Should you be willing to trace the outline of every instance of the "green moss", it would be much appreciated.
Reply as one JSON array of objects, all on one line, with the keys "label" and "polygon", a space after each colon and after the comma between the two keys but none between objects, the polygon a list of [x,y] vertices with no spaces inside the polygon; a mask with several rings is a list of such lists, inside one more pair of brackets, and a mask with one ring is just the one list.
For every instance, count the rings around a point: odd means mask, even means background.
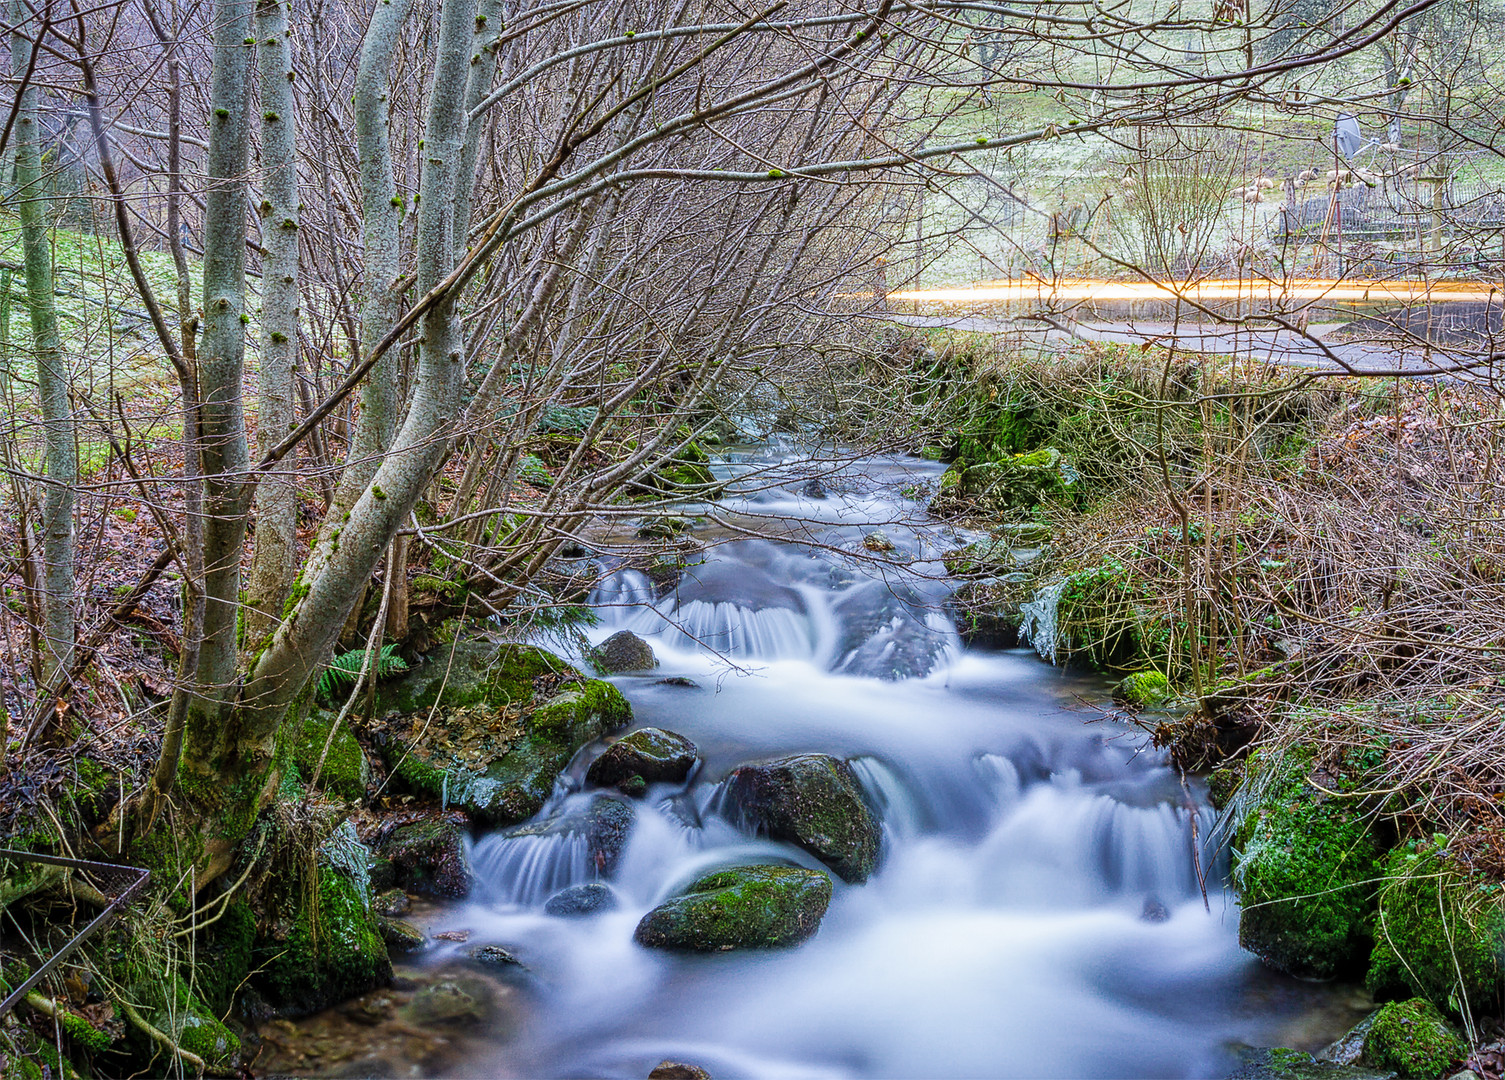
[{"label": "green moss", "polygon": [[1467,1054],[1467,1044],[1431,1004],[1423,999],[1416,998],[1408,1001],[1387,1003],[1377,1014],[1364,1043],[1364,1057],[1375,1065],[1395,1070],[1401,1077],[1413,1080],[1433,1080],[1444,1075]]},{"label": "green moss", "polygon": [[1320,790],[1307,781],[1308,760],[1288,756],[1284,761],[1266,765],[1244,782],[1239,795],[1238,826],[1234,839],[1234,884],[1241,898],[1240,944],[1279,970],[1302,977],[1327,978],[1357,969],[1368,953],[1380,850],[1356,801]]},{"label": "green moss", "polygon": [[1132,674],[1120,681],[1113,690],[1113,699],[1129,706],[1140,708],[1156,708],[1174,697],[1168,678],[1162,673],[1157,671],[1144,671]]},{"label": "green moss", "polygon": [[231,900],[221,917],[198,947],[196,974],[201,992],[214,1015],[226,1015],[232,1007],[235,994],[251,969],[256,928],[256,919],[249,903],[242,899]]},{"label": "green moss", "polygon": [[273,1003],[296,1012],[312,1012],[389,982],[393,972],[377,920],[369,910],[369,881],[364,848],[360,848],[358,865],[338,855],[334,837],[320,851],[317,885],[312,896],[300,902],[286,935],[257,942],[254,958],[259,969],[257,983]]},{"label": "green moss", "polygon": [[[341,725],[325,758],[319,782],[320,788],[355,802],[364,797],[370,772],[363,750],[347,725]],[[312,778],[337,714],[316,708],[300,721],[296,715],[289,718],[284,734],[289,743],[291,760],[304,777]]]},{"label": "green moss", "polygon": [[1499,884],[1458,867],[1436,844],[1393,851],[1385,866],[1366,985],[1378,997],[1419,995],[1458,1013],[1466,1002],[1476,1016],[1488,1011],[1500,998],[1502,975],[1501,958],[1505,953],[1505,909]]},{"label": "green moss", "polygon": [[679,895],[647,914],[634,934],[640,944],[685,951],[725,951],[730,949],[783,947],[801,943],[816,932],[831,897],[832,886],[825,874],[801,868],[782,866],[748,866],[717,872],[698,879]]},{"label": "green moss", "polygon": [[61,1009],[58,1015],[58,1021],[62,1027],[65,1035],[77,1046],[89,1052],[100,1052],[108,1049],[114,1040],[110,1034],[95,1027],[84,1018],[65,1009]]}]

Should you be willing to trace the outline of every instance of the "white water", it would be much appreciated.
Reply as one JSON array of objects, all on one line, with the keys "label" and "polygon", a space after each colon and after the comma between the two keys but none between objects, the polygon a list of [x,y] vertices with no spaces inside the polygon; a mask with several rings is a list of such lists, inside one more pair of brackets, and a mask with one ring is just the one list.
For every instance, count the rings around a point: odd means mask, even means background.
[{"label": "white water", "polygon": [[[848,494],[819,501],[776,490],[731,505],[749,515],[809,514],[822,549],[746,541],[719,547],[656,607],[646,578],[624,571],[602,586],[600,639],[624,625],[651,637],[662,667],[618,680],[640,724],[671,728],[696,742],[705,761],[690,786],[657,785],[639,802],[632,837],[611,881],[622,906],[587,920],[545,917],[541,905],[554,890],[598,876],[579,835],[566,832],[479,840],[474,855],[482,889],[447,921],[508,948],[536,973],[534,1007],[519,1036],[469,1070],[473,1076],[642,1078],[662,1058],[695,1062],[717,1077],[1037,1077],[1220,1076],[1228,1069],[1227,1042],[1287,1043],[1282,1026],[1300,1007],[1301,991],[1270,980],[1236,944],[1236,911],[1212,865],[1206,903],[1197,876],[1214,855],[1193,850],[1192,819],[1205,837],[1209,818],[1136,732],[1088,722],[1076,695],[1102,695],[1099,682],[1068,677],[1027,653],[963,652],[939,609],[944,583],[916,581],[831,551],[857,552],[872,521],[916,560],[934,559],[949,541],[895,520],[921,506],[893,497],[894,488],[940,471],[922,462],[868,462]],[[775,858],[817,866],[803,851],[743,834],[719,814],[719,782],[736,763],[802,750],[848,755],[885,824],[882,868],[865,885],[837,887],[818,935],[797,950],[679,958],[633,944],[635,923],[656,903],[711,867]],[[596,749],[586,749],[542,817],[567,817],[590,803],[579,778]],[[851,675],[853,668],[890,675],[897,661],[927,673],[897,680]],[[660,683],[667,675],[692,679],[697,687]]]}]

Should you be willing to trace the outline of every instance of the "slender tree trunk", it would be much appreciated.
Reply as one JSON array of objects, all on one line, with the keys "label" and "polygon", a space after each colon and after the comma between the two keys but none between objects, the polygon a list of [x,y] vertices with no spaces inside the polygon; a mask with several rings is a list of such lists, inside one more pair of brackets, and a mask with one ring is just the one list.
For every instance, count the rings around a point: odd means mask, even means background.
[{"label": "slender tree trunk", "polygon": [[[259,208],[264,257],[261,324],[261,360],[257,441],[263,454],[277,445],[294,426],[294,360],[299,341],[299,205],[291,42],[287,0],[260,0],[255,13],[262,122],[263,200]],[[244,640],[248,653],[254,655],[279,621],[292,585],[297,511],[295,472],[289,467],[262,474],[258,487],[255,543],[247,599]]]},{"label": "slender tree trunk", "polygon": [[207,165],[203,273],[203,332],[199,354],[201,449],[205,496],[205,612],[194,696],[187,710],[183,766],[199,782],[189,796],[209,805],[245,797],[218,784],[218,756],[229,708],[235,697],[240,574],[250,482],[242,396],[246,310],[245,264],[246,182],[249,142],[249,98],[254,0],[218,0],[214,9],[214,41]]},{"label": "slender tree trunk", "polygon": [[[42,186],[38,123],[38,89],[28,84],[19,96],[14,127],[17,206],[21,227],[28,308],[33,334],[35,363],[45,442],[41,535],[44,562],[43,603],[43,665],[44,693],[59,694],[66,690],[56,681],[66,678],[72,666],[74,649],[74,502],[77,473],[76,445],[67,367],[62,353],[54,291],[52,255],[46,225],[47,199]],[[12,71],[25,72],[30,68],[33,43],[18,29],[31,19],[27,8],[18,0],[13,0],[8,13],[12,28]]]},{"label": "slender tree trunk", "polygon": [[[377,0],[363,41],[356,78],[354,99],[362,197],[365,289],[361,310],[360,344],[363,356],[374,348],[395,322],[398,298],[394,290],[400,271],[400,228],[405,206],[396,189],[390,147],[388,122],[390,69],[403,24],[411,11],[413,0]],[[398,354],[390,350],[366,377],[356,429],[327,520],[338,524],[368,485],[393,437],[399,409],[397,395]]]}]

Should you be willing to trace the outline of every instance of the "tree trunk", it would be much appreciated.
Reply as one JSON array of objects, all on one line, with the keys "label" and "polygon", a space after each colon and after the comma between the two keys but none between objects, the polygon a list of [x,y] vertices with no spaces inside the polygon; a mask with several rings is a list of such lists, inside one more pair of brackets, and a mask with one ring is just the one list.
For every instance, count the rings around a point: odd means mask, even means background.
[{"label": "tree trunk", "polygon": [[228,789],[220,775],[222,739],[236,688],[240,570],[250,481],[242,396],[246,309],[245,266],[246,182],[249,142],[249,87],[253,0],[217,0],[214,11],[214,41],[203,260],[203,332],[199,352],[201,456],[205,490],[204,581],[206,603],[194,695],[187,712],[181,786],[192,800],[208,807],[243,800],[247,793]]},{"label": "tree trunk", "polygon": [[[400,271],[399,231],[405,206],[395,186],[388,127],[390,69],[402,27],[411,10],[413,0],[378,0],[362,43],[354,99],[362,197],[365,289],[362,305],[360,345],[363,357],[373,349],[395,322],[398,297],[394,291]],[[365,489],[393,438],[398,412],[396,388],[398,355],[390,350],[368,373],[362,393],[360,414],[327,521],[338,524]]]},{"label": "tree trunk", "polygon": [[[287,4],[282,0],[261,0],[255,12],[262,122],[263,200],[259,208],[264,256],[262,283],[261,352],[257,442],[263,454],[275,447],[295,425],[294,398],[294,360],[299,341],[299,208],[292,59]],[[279,621],[292,585],[297,514],[296,472],[290,466],[263,474],[258,484],[255,543],[245,613],[244,643],[248,654],[254,656]]]},{"label": "tree trunk", "polygon": [[[28,309],[33,333],[34,356],[45,443],[41,536],[45,569],[43,587],[43,694],[60,694],[74,661],[74,502],[77,473],[76,445],[67,367],[61,348],[54,289],[52,255],[46,224],[47,199],[42,186],[38,126],[38,89],[28,84],[17,98],[14,131],[17,204],[22,236]],[[12,71],[19,74],[30,70],[33,43],[19,29],[31,18],[26,6],[14,0],[8,13],[12,27]]]}]

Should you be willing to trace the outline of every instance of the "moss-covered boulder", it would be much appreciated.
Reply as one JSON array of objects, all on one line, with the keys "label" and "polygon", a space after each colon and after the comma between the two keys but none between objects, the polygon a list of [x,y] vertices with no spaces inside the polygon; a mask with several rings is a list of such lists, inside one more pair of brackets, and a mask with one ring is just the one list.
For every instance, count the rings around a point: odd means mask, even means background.
[{"label": "moss-covered boulder", "polygon": [[1505,955],[1505,903],[1499,885],[1456,865],[1445,849],[1430,843],[1395,850],[1387,860],[1379,893],[1374,938],[1366,984],[1378,998],[1422,996],[1447,1008],[1468,1004],[1475,1015],[1489,1013],[1500,999]]},{"label": "moss-covered boulder", "polygon": [[241,1046],[239,1038],[219,1020],[211,1008],[191,991],[180,977],[174,977],[172,983],[176,1000],[169,1006],[164,999],[159,1006],[141,1010],[144,1019],[159,1030],[169,1035],[177,1045],[201,1058],[214,1070],[224,1072],[233,1069],[238,1062]]},{"label": "moss-covered boulder", "polygon": [[699,878],[678,895],[644,915],[633,936],[640,945],[678,951],[709,952],[793,946],[805,941],[817,931],[833,892],[830,880],[822,873],[798,867],[759,865],[724,870]]},{"label": "moss-covered boulder", "polygon": [[1308,781],[1310,762],[1289,757],[1281,762],[1252,764],[1237,798],[1238,825],[1233,842],[1234,866],[1233,879],[1241,907],[1240,944],[1278,970],[1300,977],[1325,978],[1358,970],[1368,957],[1380,850],[1357,799],[1340,796],[1326,785],[1316,786]]},{"label": "moss-covered boulder", "polygon": [[970,464],[960,461],[952,465],[943,476],[939,490],[930,507],[932,512],[942,514],[970,511],[996,514],[1028,509],[1070,493],[1075,478],[1058,449],[1043,448],[1032,452],[1007,455]]},{"label": "moss-covered boulder", "polygon": [[656,728],[642,728],[628,734],[609,746],[590,766],[586,775],[586,782],[601,786],[631,785],[631,790],[636,791],[646,783],[684,781],[697,761],[697,748],[691,741],[675,733]]},{"label": "moss-covered boulder", "polygon": [[1411,1080],[1433,1080],[1448,1074],[1467,1054],[1468,1046],[1456,1029],[1448,1023],[1431,1003],[1420,997],[1406,1001],[1387,1004],[1379,1010],[1364,1041],[1364,1060],[1374,1065],[1395,1070],[1402,1077]]},{"label": "moss-covered boulder", "polygon": [[1127,676],[1114,686],[1112,696],[1114,701],[1131,708],[1157,708],[1173,698],[1173,691],[1167,678],[1162,672],[1150,670],[1133,673]]},{"label": "moss-covered boulder", "polygon": [[594,660],[600,671],[612,673],[650,670],[658,666],[658,661],[649,642],[629,630],[621,630],[606,638],[595,651]]},{"label": "moss-covered boulder", "polygon": [[257,941],[254,956],[258,972],[254,983],[271,1004],[291,1015],[308,1014],[391,982],[392,967],[377,918],[370,910],[372,894],[367,867],[368,854],[348,822],[320,847],[313,889],[287,897],[275,925]]},{"label": "moss-covered boulder", "polygon": [[1032,599],[1037,589],[1036,575],[1023,571],[966,581],[951,594],[947,605],[961,639],[970,645],[999,648],[1011,648],[1018,644],[1020,628],[1023,620],[1022,605]]},{"label": "moss-covered boulder", "polygon": [[631,709],[622,694],[609,683],[587,677],[555,655],[528,645],[473,642],[439,648],[427,661],[383,689],[379,699],[384,756],[396,787],[463,809],[483,825],[505,825],[532,817],[544,804],[556,780],[580,747],[631,723]]},{"label": "moss-covered boulder", "polygon": [[744,825],[774,838],[794,843],[832,868],[845,881],[856,884],[866,880],[877,867],[881,840],[880,822],[868,805],[855,773],[847,762],[825,754],[806,754],[738,767],[726,783],[726,797],[735,817]]},{"label": "moss-covered boulder", "polygon": [[396,884],[407,892],[438,899],[459,899],[468,895],[472,886],[472,871],[467,850],[467,829],[451,816],[434,816],[404,823],[379,832],[374,849],[377,855],[391,862]]},{"label": "moss-covered boulder", "polygon": [[320,759],[324,755],[323,769],[319,772],[319,788],[352,802],[363,798],[371,778],[371,769],[364,752],[346,723],[337,730],[325,756],[324,749],[338,714],[333,711],[314,708],[301,720],[296,717],[289,719],[288,741],[291,747],[291,757],[303,779],[312,780]]}]

